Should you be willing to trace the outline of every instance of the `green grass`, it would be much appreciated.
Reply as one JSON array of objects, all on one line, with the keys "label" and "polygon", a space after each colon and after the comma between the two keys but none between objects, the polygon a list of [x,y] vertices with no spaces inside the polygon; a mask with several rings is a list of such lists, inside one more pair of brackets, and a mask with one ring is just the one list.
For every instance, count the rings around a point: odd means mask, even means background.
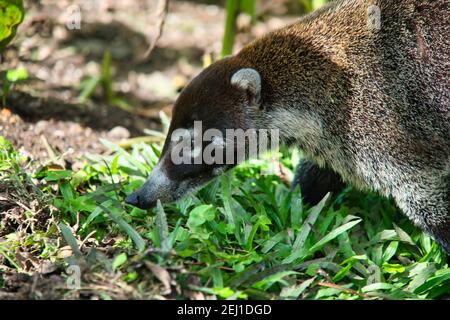
[{"label": "green grass", "polygon": [[[263,160],[252,160],[214,181],[195,194],[175,203],[144,211],[124,204],[123,198],[141,185],[159,157],[160,145],[134,144],[129,152],[109,142],[103,141],[111,151],[111,156],[89,156],[82,170],[76,172],[45,166],[31,174],[19,156],[5,140],[0,139],[0,194],[5,185],[17,184],[10,197],[19,201],[21,187],[26,195],[38,198],[41,205],[53,208],[48,214],[48,222],[43,229],[31,228],[11,231],[0,239],[0,255],[5,257],[3,264],[26,273],[13,252],[28,246],[37,258],[65,265],[82,262],[97,273],[103,272],[142,293],[139,297],[156,298],[164,287],[175,298],[187,298],[192,291],[223,298],[257,299],[441,299],[450,297],[450,269],[445,255],[435,243],[408,222],[398,211],[392,201],[373,194],[363,194],[349,189],[337,197],[327,197],[317,206],[310,208],[302,204],[299,191],[291,192],[278,176],[261,174],[269,163]],[[293,164],[299,157],[298,152],[285,152],[281,162],[289,170],[293,170]],[[36,220],[38,205],[24,212],[24,222]],[[149,277],[162,285],[158,290],[149,286]],[[72,248],[70,257],[60,255],[67,244]],[[106,299],[115,296],[105,290],[99,294]],[[102,253],[106,243],[112,243],[109,253]],[[38,186],[34,192],[30,188],[30,182]],[[7,228],[2,221],[0,232]],[[171,284],[166,280],[170,274]]]}]

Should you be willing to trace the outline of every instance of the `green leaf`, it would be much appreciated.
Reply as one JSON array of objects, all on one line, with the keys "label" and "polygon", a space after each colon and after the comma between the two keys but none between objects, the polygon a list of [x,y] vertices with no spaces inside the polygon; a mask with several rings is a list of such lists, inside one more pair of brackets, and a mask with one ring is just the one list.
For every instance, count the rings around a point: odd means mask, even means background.
[{"label": "green leaf", "polygon": [[8,70],[6,74],[6,78],[8,82],[14,83],[28,79],[28,74],[27,70],[23,67],[19,67],[19,68]]},{"label": "green leaf", "polygon": [[288,237],[286,236],[288,236],[286,231],[281,231],[270,239],[266,240],[264,244],[262,250],[261,248],[262,253],[266,253],[270,251],[274,246],[282,241]]},{"label": "green leaf", "polygon": [[423,263],[417,263],[409,272],[409,278],[412,279],[407,288],[407,290],[412,291],[414,292],[418,287],[424,283],[436,272],[436,268],[435,264],[431,264],[426,262],[421,262]]},{"label": "green leaf", "polygon": [[369,244],[372,245],[373,245],[380,242],[384,242],[390,240],[398,240],[398,238],[397,234],[395,230],[382,230],[371,239]]},{"label": "green leaf", "polygon": [[64,238],[69,246],[71,247],[72,251],[76,257],[81,257],[83,256],[78,246],[77,241],[73,234],[71,230],[65,223],[61,222],[58,225]]},{"label": "green leaf", "polygon": [[395,224],[394,223],[394,228],[400,240],[404,242],[414,246],[415,244],[411,237],[403,230]]},{"label": "green leaf", "polygon": [[289,271],[284,271],[278,272],[263,279],[254,284],[253,287],[258,288],[265,290],[269,289],[270,287],[276,283],[280,283],[285,285],[283,286],[287,286],[287,282],[282,278],[289,276],[289,275],[293,275],[300,274],[297,272],[287,270]]},{"label": "green leaf", "polygon": [[319,215],[323,209],[327,201],[330,196],[329,192],[318,204],[311,209],[307,219],[304,222],[302,226],[292,247],[291,254],[281,262],[284,263],[290,263],[301,256],[305,253],[304,245],[307,238],[310,233],[312,225],[314,225]]},{"label": "green leaf", "polygon": [[44,177],[45,180],[48,181],[57,181],[62,180],[68,178],[72,176],[73,172],[69,170],[53,170],[51,171],[47,171]]},{"label": "green leaf", "polygon": [[203,225],[206,221],[210,221],[214,219],[215,215],[215,210],[212,205],[200,205],[192,210],[189,215],[189,218],[187,224],[189,228],[197,227]]},{"label": "green leaf", "polygon": [[312,0],[312,9],[315,10],[321,7],[327,3],[327,0]]},{"label": "green leaf", "polygon": [[0,0],[0,50],[2,49],[12,40],[16,33],[17,28],[24,18],[25,13],[23,7],[21,0]]},{"label": "green leaf", "polygon": [[245,248],[250,251],[252,249],[253,243],[254,238],[258,230],[258,229],[262,229],[264,231],[268,231],[268,227],[271,223],[270,219],[266,216],[264,215],[261,215],[257,217],[259,218],[253,226],[248,236],[247,241]]},{"label": "green leaf", "polygon": [[237,18],[239,10],[240,0],[227,0],[226,5],[225,33],[224,31],[222,50],[222,57],[232,54],[235,36],[236,34],[236,26]]},{"label": "green leaf", "polygon": [[304,281],[299,285],[295,285],[288,287],[283,288],[283,289],[280,294],[280,297],[293,299],[297,299],[314,281],[316,277],[314,277]]},{"label": "green leaf", "polygon": [[296,229],[300,227],[301,219],[303,213],[303,209],[302,200],[299,190],[300,190],[300,186],[297,186],[293,193],[291,200],[290,216],[291,220],[291,224],[294,229]]},{"label": "green leaf", "polygon": [[414,290],[415,293],[423,293],[430,289],[450,280],[450,268],[446,268],[448,269],[438,271],[439,274],[435,275],[435,276],[430,278],[424,283]]},{"label": "green leaf", "polygon": [[160,200],[158,198],[157,203],[157,207],[156,226],[158,230],[158,235],[160,248],[163,253],[165,253],[169,252],[171,248],[169,243],[168,236],[169,233],[168,228],[167,220],[165,212]]},{"label": "green leaf", "polygon": [[319,249],[324,245],[337,237],[341,234],[352,228],[363,220],[359,219],[347,223],[337,228],[332,231],[326,236],[319,241],[308,250],[311,252],[313,252]]},{"label": "green leaf", "polygon": [[248,14],[252,19],[253,23],[255,21],[256,17],[256,0],[241,0],[240,3],[240,10],[244,13]]},{"label": "green leaf", "polygon": [[143,174],[148,172],[146,166],[139,161],[134,157],[132,156],[125,150],[119,146],[105,139],[100,139],[100,142],[108,148],[113,151],[117,153],[121,156],[131,165],[138,169]]},{"label": "green leaf", "polygon": [[79,102],[81,103],[85,103],[93,94],[100,83],[100,77],[92,77],[86,80],[84,80],[81,84],[81,91],[77,98],[78,98]]},{"label": "green leaf", "polygon": [[124,281],[131,282],[135,281],[139,276],[139,274],[137,272],[133,271],[134,272],[127,273],[123,278]]},{"label": "green leaf", "polygon": [[340,270],[333,278],[333,282],[338,282],[342,280],[350,271],[353,266],[353,263],[349,263],[349,264]]},{"label": "green leaf", "polygon": [[236,226],[237,219],[236,219],[234,211],[232,208],[231,202],[231,198],[230,181],[229,182],[230,178],[228,175],[224,175],[219,179],[221,180],[222,194],[221,194],[224,205],[224,212],[227,219],[228,224],[235,226]]},{"label": "green leaf", "polygon": [[383,266],[383,270],[388,273],[402,273],[405,271],[405,267],[399,264],[394,264],[384,263]]},{"label": "green leaf", "polygon": [[117,255],[114,260],[112,264],[112,270],[114,271],[118,269],[121,266],[127,261],[127,255],[124,253],[120,253],[122,254]]},{"label": "green leaf", "polygon": [[6,248],[3,248],[0,242],[0,256],[2,256],[6,258],[10,264],[14,267],[19,271],[23,270],[22,269],[10,256],[11,254],[8,253],[6,249],[5,251]]},{"label": "green leaf", "polygon": [[[85,222],[83,224],[80,229],[82,230],[86,230],[84,229],[100,214],[104,211],[101,207],[96,207],[89,215]],[[103,204],[107,205],[110,205],[111,203],[112,202],[108,201]]]},{"label": "green leaf", "polygon": [[382,256],[382,259],[384,262],[388,262],[395,254],[398,248],[399,242],[397,241],[392,241],[388,246]]},{"label": "green leaf", "polygon": [[69,201],[74,199],[74,195],[75,196],[72,188],[69,182],[65,181],[64,181],[59,185],[59,189],[65,201]]},{"label": "green leaf", "polygon": [[103,203],[98,206],[102,208],[114,222],[118,224],[124,232],[128,234],[128,235],[133,241],[140,252],[144,251],[145,249],[145,242],[138,232],[133,229],[120,215],[112,210],[108,207],[107,208],[107,203]]},{"label": "green leaf", "polygon": [[387,283],[375,283],[363,287],[361,290],[363,293],[375,291],[382,290],[389,290],[394,288],[395,287],[391,284]]}]

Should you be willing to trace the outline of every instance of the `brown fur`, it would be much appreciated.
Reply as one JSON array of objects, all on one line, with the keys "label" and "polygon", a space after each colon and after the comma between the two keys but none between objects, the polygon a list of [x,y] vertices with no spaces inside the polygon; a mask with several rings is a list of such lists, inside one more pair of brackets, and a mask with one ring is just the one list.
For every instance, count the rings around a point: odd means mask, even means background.
[{"label": "brown fur", "polygon": [[[450,97],[448,85],[450,65],[448,5],[446,0],[425,1],[415,0],[394,1],[388,0],[371,1],[347,0],[333,3],[292,25],[269,34],[251,43],[235,56],[215,63],[198,76],[184,91],[175,105],[170,132],[177,128],[186,127],[195,119],[204,120],[206,127],[227,128],[279,128],[284,143],[300,146],[310,160],[339,174],[343,180],[359,188],[376,190],[387,196],[392,196],[403,211],[414,223],[430,234],[450,253],[450,138]],[[256,108],[251,96],[230,84],[230,77],[241,68],[251,68],[258,71],[262,79],[261,98]],[[369,5],[376,5],[381,11],[380,30],[369,26]],[[173,169],[166,157],[164,161],[167,173],[173,179],[179,179],[180,171],[190,171],[187,167]],[[206,166],[203,172],[211,172]]]}]

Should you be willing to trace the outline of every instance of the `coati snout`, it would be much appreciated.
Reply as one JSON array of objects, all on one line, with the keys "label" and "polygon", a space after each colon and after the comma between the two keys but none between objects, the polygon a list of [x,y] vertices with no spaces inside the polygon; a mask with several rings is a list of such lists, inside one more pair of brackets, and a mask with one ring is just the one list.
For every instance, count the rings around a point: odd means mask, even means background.
[{"label": "coati snout", "polygon": [[[294,24],[271,33],[251,43],[236,55],[215,63],[202,72],[183,90],[174,107],[172,120],[160,161],[143,187],[126,199],[128,203],[144,208],[151,207],[158,200],[173,201],[202,185],[217,175],[239,163],[240,159],[230,164],[175,164],[171,156],[177,141],[172,141],[172,134],[179,129],[191,131],[196,121],[201,121],[203,130],[215,129],[222,133],[229,129],[255,129],[278,130],[280,142],[301,148],[306,156],[306,165],[301,165],[298,180],[305,198],[313,202],[328,190],[339,191],[346,182],[359,189],[374,190],[385,196],[392,196],[399,207],[413,223],[429,234],[450,254],[450,93],[448,89],[450,64],[448,4],[446,0],[407,0],[401,1],[379,0],[374,3],[363,0],[344,0],[334,2]],[[198,153],[194,148],[186,157],[195,158]]]}]

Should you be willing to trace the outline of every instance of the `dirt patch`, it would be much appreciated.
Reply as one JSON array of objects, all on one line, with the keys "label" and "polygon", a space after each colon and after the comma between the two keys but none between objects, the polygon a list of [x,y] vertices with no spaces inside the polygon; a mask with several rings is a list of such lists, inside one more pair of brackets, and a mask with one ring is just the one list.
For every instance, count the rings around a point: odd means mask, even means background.
[{"label": "dirt patch", "polygon": [[[55,274],[51,275],[48,275],[36,273],[32,276],[22,273],[18,273],[12,269],[4,272],[0,273],[1,281],[3,281],[3,290],[0,290],[0,299],[5,300],[16,300],[39,299],[47,299],[51,300],[56,299],[61,299],[61,292],[66,286],[65,280],[60,276]],[[71,298],[70,296],[65,298]]]},{"label": "dirt patch", "polygon": [[[102,154],[106,149],[100,142],[100,138],[116,142],[130,137],[143,135],[143,129],[160,130],[160,124],[157,118],[159,111],[155,111],[154,118],[145,117],[103,104],[96,105],[92,103],[84,105],[64,103],[54,98],[38,98],[23,92],[13,92],[8,100],[8,105],[12,106],[11,109],[3,108],[0,114],[0,133],[13,143],[24,154],[35,160],[45,163],[50,157],[49,148],[54,151],[56,155],[63,155],[67,161],[72,162],[87,154]],[[169,105],[166,104],[166,113],[170,113]]]}]

